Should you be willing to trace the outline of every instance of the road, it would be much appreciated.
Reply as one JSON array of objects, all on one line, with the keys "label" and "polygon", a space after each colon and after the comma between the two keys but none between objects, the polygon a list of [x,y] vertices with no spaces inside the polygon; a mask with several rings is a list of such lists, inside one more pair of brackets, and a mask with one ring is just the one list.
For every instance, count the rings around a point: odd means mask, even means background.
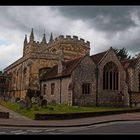
[{"label": "road", "polygon": [[0,129],[0,135],[53,135],[74,134],[81,134],[79,135],[94,134],[92,135],[97,134],[140,134],[140,121],[124,121],[120,122],[113,122],[100,124],[88,126],[78,127],[59,127],[55,128],[49,127],[14,127],[7,127],[1,126]]}]

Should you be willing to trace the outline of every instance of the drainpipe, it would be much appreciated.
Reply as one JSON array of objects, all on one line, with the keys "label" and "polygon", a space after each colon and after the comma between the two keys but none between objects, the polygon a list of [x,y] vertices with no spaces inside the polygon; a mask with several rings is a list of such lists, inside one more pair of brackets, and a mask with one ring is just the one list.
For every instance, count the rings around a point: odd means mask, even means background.
[{"label": "drainpipe", "polygon": [[98,66],[96,69],[96,106],[98,106]]},{"label": "drainpipe", "polygon": [[62,81],[61,77],[60,79],[60,105],[61,103],[61,91],[62,85],[61,87]]},{"label": "drainpipe", "polygon": [[22,87],[23,77],[23,73],[22,68],[23,70],[23,63],[21,69],[20,82],[20,99],[22,95]]},{"label": "drainpipe", "polygon": [[39,96],[43,95],[42,94],[42,82],[39,78],[39,93],[40,91]]}]

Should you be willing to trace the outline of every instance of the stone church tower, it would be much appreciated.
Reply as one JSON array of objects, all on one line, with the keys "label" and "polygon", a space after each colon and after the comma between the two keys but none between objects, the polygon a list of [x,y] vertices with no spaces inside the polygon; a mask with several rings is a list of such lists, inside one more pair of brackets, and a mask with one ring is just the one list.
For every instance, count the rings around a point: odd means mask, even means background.
[{"label": "stone church tower", "polygon": [[47,42],[44,32],[42,40],[41,42],[37,41],[35,41],[33,27],[32,29],[29,37],[29,41],[27,35],[25,35],[25,38],[23,44],[23,56],[13,63],[4,69],[4,72],[11,75],[11,79],[8,90],[8,94],[11,96],[19,97],[20,98],[24,98],[27,94],[29,90],[32,90],[34,93],[40,90],[39,77],[39,70],[43,68],[49,68],[59,63],[62,56],[64,61],[72,60],[78,57],[83,56],[88,53],[89,55],[90,51],[90,43],[89,41],[85,42],[84,39],[80,38],[79,40],[77,36],[70,37],[72,36],[66,35],[66,38],[62,35],[54,39],[52,33],[51,33],[49,41]]}]

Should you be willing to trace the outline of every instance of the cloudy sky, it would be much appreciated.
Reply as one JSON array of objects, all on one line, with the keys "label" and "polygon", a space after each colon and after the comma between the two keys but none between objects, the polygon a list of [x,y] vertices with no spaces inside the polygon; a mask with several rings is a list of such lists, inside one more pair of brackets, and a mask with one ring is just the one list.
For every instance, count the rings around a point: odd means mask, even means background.
[{"label": "cloudy sky", "polygon": [[49,40],[49,37],[52,31],[54,38],[60,35],[75,35],[86,40],[91,42],[91,54],[95,54],[99,52],[103,51],[107,49],[111,46],[117,48],[127,47],[126,48],[132,56],[133,55],[140,52],[140,7],[138,6],[78,6],[0,6],[0,70],[2,70],[7,66],[22,56],[23,42],[25,34],[30,35],[31,28],[33,27],[34,29],[35,40],[40,41],[45,30],[47,40]]}]

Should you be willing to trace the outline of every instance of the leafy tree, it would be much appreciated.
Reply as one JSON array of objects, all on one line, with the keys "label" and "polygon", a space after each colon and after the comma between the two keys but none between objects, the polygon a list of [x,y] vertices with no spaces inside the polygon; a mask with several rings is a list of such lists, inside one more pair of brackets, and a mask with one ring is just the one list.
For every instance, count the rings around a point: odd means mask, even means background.
[{"label": "leafy tree", "polygon": [[124,59],[130,59],[131,57],[132,56],[128,54],[128,50],[124,47],[120,49],[116,48],[113,48],[114,52],[115,52],[119,59],[123,60]]},{"label": "leafy tree", "polygon": [[136,53],[138,54],[135,54],[134,58],[136,58],[140,57],[140,53]]}]

